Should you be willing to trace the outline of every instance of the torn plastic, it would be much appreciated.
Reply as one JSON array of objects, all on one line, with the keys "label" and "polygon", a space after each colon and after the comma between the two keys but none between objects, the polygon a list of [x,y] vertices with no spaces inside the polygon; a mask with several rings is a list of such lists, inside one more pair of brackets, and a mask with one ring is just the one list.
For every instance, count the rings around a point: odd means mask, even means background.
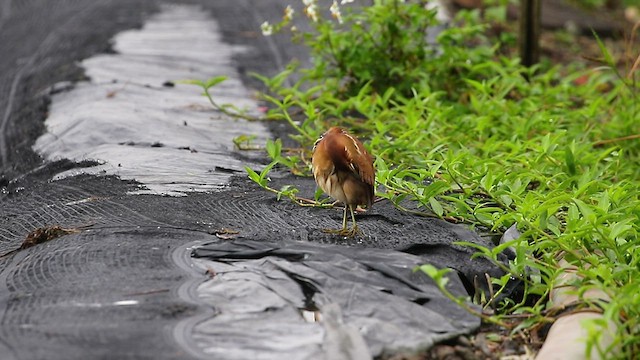
[{"label": "torn plastic", "polygon": [[[216,315],[200,322],[193,328],[193,338],[204,353],[229,359],[259,358],[264,359],[304,359],[308,358],[343,359],[365,359],[383,354],[405,351],[413,352],[428,348],[437,342],[473,331],[480,325],[480,320],[462,309],[443,295],[431,279],[419,271],[414,271],[417,266],[429,261],[423,257],[391,250],[369,249],[289,241],[270,243],[239,239],[231,242],[210,243],[197,248],[193,251],[194,260],[213,277],[198,287],[199,300],[213,307]],[[456,296],[467,295],[458,277],[451,276],[447,286]],[[320,312],[320,323],[307,322],[301,314],[304,309]],[[447,264],[431,263],[435,266],[444,268]]]}]

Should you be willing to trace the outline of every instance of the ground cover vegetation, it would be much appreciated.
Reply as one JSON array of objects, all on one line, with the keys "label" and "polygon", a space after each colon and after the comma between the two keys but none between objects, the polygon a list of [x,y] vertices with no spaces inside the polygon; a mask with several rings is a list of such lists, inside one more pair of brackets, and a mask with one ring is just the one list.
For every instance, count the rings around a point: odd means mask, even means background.
[{"label": "ground cover vegetation", "polygon": [[[427,1],[373,0],[369,5],[303,0],[302,8],[287,7],[283,19],[262,24],[263,34],[284,33],[309,47],[314,64],[306,69],[294,64],[276,77],[261,77],[270,92],[263,97],[271,106],[267,119],[288,121],[301,148],[283,150],[280,140],[267,142],[266,149],[272,161],[261,173],[247,168],[250,177],[264,188],[304,204],[293,187],[269,188],[269,173],[274,167],[287,168],[295,174],[308,175],[311,145],[329,126],[342,125],[362,138],[376,159],[378,195],[403,210],[469,225],[484,234],[502,234],[511,227],[522,235],[492,249],[477,247],[478,255],[493,259],[506,271],[505,277],[493,279],[494,293],[474,299],[483,309],[478,315],[515,333],[536,331],[555,319],[548,297],[557,277],[564,271],[559,264],[560,258],[579,268],[574,285],[579,296],[594,288],[606,293],[611,300],[583,299],[588,305],[602,309],[604,320],[585,324],[589,330],[588,350],[627,359],[640,354],[640,294],[636,289],[640,273],[640,251],[638,236],[640,229],[640,86],[638,82],[638,49],[631,40],[624,54],[613,54],[594,33],[599,49],[598,62],[561,64],[544,61],[530,69],[521,65],[517,57],[515,26],[506,24],[506,2],[489,3],[483,10],[460,10],[448,27],[441,27]],[[524,298],[495,301],[511,277],[525,282]],[[597,348],[597,341],[610,319],[618,326],[612,349]],[[446,270],[426,266],[421,268],[446,291]],[[515,258],[507,264],[498,263],[497,255],[507,247],[515,249]],[[295,16],[307,19],[311,30],[301,31],[292,24]],[[285,86],[287,77],[298,79],[294,86]],[[454,299],[464,305],[468,299]]]}]

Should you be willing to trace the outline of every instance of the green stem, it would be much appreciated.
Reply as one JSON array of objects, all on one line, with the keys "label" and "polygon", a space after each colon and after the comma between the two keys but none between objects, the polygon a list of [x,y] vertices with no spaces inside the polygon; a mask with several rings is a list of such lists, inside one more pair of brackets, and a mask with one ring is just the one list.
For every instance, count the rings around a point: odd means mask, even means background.
[{"label": "green stem", "polygon": [[261,119],[244,114],[242,112],[238,112],[236,111],[232,112],[228,110],[223,106],[218,105],[213,99],[213,98],[209,92],[208,89],[204,89],[204,92],[207,97],[209,101],[216,110],[222,112],[222,113],[231,117],[238,118],[250,121],[258,121]]}]

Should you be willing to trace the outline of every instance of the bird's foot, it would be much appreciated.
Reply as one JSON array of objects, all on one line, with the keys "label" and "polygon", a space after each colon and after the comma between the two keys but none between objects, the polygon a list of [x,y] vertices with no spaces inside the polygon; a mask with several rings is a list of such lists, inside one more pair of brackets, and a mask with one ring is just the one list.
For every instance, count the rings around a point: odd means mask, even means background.
[{"label": "bird's foot", "polygon": [[350,237],[351,238],[362,234],[362,231],[356,226],[354,226],[350,228],[332,229],[323,229],[322,231],[326,233],[333,234],[346,237]]}]

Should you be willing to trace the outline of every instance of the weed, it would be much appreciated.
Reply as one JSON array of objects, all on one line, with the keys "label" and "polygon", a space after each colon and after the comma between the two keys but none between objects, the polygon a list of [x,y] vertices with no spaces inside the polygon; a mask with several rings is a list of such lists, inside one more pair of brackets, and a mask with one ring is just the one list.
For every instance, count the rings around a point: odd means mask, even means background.
[{"label": "weed", "polygon": [[[576,71],[575,67],[544,64],[529,69],[498,51],[513,36],[486,37],[486,24],[479,12],[461,11],[455,19],[456,26],[441,30],[434,45],[424,41],[436,24],[434,12],[425,8],[426,1],[375,0],[370,7],[354,8],[334,2],[325,19],[317,1],[305,0],[305,14],[310,20],[313,33],[304,34],[291,27],[291,11],[277,25],[263,24],[266,34],[286,30],[309,46],[315,64],[306,70],[293,65],[274,78],[261,78],[272,92],[264,98],[273,105],[267,118],[287,120],[296,132],[295,138],[303,148],[310,148],[317,136],[330,126],[341,125],[368,139],[369,150],[376,158],[377,182],[384,190],[376,194],[399,207],[408,199],[419,205],[416,213],[468,224],[478,231],[501,234],[513,226],[522,236],[491,249],[476,246],[479,255],[493,260],[507,272],[504,277],[490,280],[497,290],[482,305],[494,304],[497,312],[484,320],[502,324],[509,316],[521,319],[513,331],[550,321],[548,295],[562,269],[558,264],[560,257],[578,268],[577,294],[583,294],[590,289],[599,289],[609,295],[612,301],[599,303],[607,319],[617,324],[618,332],[614,344],[621,358],[633,358],[640,350],[640,302],[636,282],[640,275],[640,166],[640,155],[637,65],[627,74],[618,73],[614,60],[601,42],[602,67]],[[250,178],[264,188],[299,202],[294,188],[274,190],[268,187],[268,173],[277,163],[304,174],[308,155],[302,151],[298,156],[283,156],[278,141],[267,144],[272,163],[259,173],[247,168]],[[506,299],[495,305],[495,299],[511,276],[525,282],[525,300],[518,302]],[[445,292],[445,271],[426,266],[419,268],[434,278]],[[507,247],[513,247],[516,257],[506,265],[498,261],[498,254]],[[589,325],[592,349],[604,325],[595,323]],[[294,72],[302,73],[301,81],[290,88],[283,81]],[[485,14],[502,14],[501,5]],[[611,349],[595,349],[608,355]]]}]

